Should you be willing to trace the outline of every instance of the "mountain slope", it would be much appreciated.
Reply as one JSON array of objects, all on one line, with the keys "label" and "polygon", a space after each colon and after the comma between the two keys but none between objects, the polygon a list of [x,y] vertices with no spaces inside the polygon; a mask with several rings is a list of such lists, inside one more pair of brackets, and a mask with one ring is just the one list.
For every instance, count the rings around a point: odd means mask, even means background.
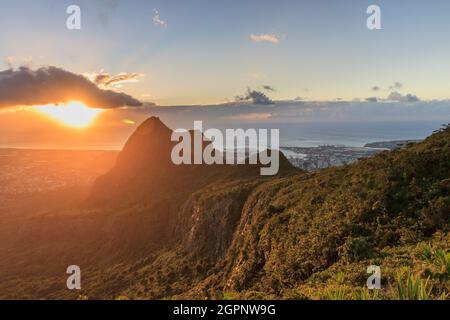
[{"label": "mountain slope", "polygon": [[[427,242],[431,241],[436,246],[435,251],[442,249],[448,254],[449,246],[448,234],[450,214],[450,129],[446,129],[422,142],[397,151],[387,152],[345,167],[324,170],[314,174],[304,174],[272,180],[259,185],[244,201],[241,212],[230,210],[230,203],[242,203],[242,192],[229,197],[233,186],[226,187],[228,192],[205,190],[200,190],[185,208],[185,217],[191,217],[191,225],[184,231],[186,235],[178,249],[184,257],[197,261],[197,269],[203,271],[203,276],[194,288],[180,286],[179,293],[183,297],[201,298],[206,297],[220,298],[224,292],[233,292],[236,297],[250,297],[256,292],[263,296],[281,297],[292,294],[296,297],[321,298],[319,286],[325,286],[336,274],[341,275],[344,269],[351,285],[349,291],[361,292],[367,278],[366,269],[370,264],[386,265],[384,285],[394,285],[397,273],[410,271],[428,274],[435,298],[444,292],[449,292],[448,271],[434,270],[435,263],[420,258]],[[229,225],[220,221],[230,216],[238,218],[230,248],[222,246],[223,238],[216,236],[229,232]],[[173,269],[169,274],[178,274],[180,278],[188,277],[193,272]],[[324,275],[327,280],[316,287],[317,279]],[[385,298],[393,297],[394,293],[386,289]],[[406,250],[407,259],[397,257],[399,251],[404,255]],[[181,281],[176,280],[171,285],[179,286]],[[133,290],[128,289],[127,294],[133,295]],[[212,224],[214,231],[207,231]],[[167,268],[162,262],[163,271]]]},{"label": "mountain slope", "polygon": [[[238,291],[254,287],[277,294],[284,288],[293,286],[338,262],[347,263],[373,259],[380,255],[383,249],[415,244],[422,240],[431,238],[437,232],[448,232],[450,215],[450,131],[446,130],[428,139],[423,143],[398,151],[388,152],[347,167],[321,171],[317,174],[298,176],[262,185],[246,203],[240,227],[241,232],[234,242],[228,257],[225,289]],[[261,287],[261,283],[271,283],[266,287]]]},{"label": "mountain slope", "polygon": [[[119,199],[128,202],[137,201],[141,202],[154,201],[155,196],[168,193],[172,197],[179,195],[187,195],[213,182],[250,178],[256,178],[260,176],[260,165],[174,165],[171,159],[171,151],[178,142],[171,141],[172,130],[162,123],[159,118],[151,117],[141,124],[128,140],[119,156],[115,167],[107,174],[99,178],[94,187],[88,203],[95,205],[103,205],[107,202]],[[292,166],[284,156],[280,153],[280,166],[279,175],[300,172]],[[205,142],[203,148],[210,144]]]},{"label": "mountain slope", "polygon": [[[46,213],[24,226],[30,239],[34,234],[39,241],[20,241],[26,250],[7,262],[22,261],[0,286],[0,294],[9,297],[24,296],[34,298],[92,298],[105,299],[128,298],[142,299],[179,298],[289,298],[312,299],[399,298],[396,288],[408,274],[428,282],[430,298],[442,298],[449,292],[450,258],[450,239],[448,235],[450,212],[450,128],[444,129],[420,143],[410,145],[403,149],[384,153],[344,167],[322,170],[312,174],[293,169],[283,157],[279,176],[260,178],[258,166],[173,166],[165,153],[170,149],[170,129],[153,117],[143,124],[129,140],[113,169],[97,181],[88,200],[82,207]],[[65,275],[61,270],[75,261],[83,268],[82,292],[70,292],[64,288]],[[383,290],[373,293],[364,289],[367,277],[366,267],[373,264],[381,266]],[[45,261],[34,256],[34,252],[45,253]],[[41,283],[41,291],[33,291],[33,283]]]},{"label": "mountain slope", "polygon": [[[167,244],[180,239],[184,236],[179,226],[191,223],[182,214],[184,205],[195,192],[203,188],[209,189],[211,184],[220,185],[232,182],[244,185],[250,181],[253,187],[268,179],[260,176],[260,165],[174,165],[171,159],[171,152],[176,142],[171,141],[172,130],[163,124],[159,118],[151,117],[142,123],[128,140],[118,157],[117,162],[112,170],[97,180],[85,205],[89,208],[116,210],[120,211],[127,207],[132,208],[142,217],[147,217],[151,224],[145,224],[147,229],[139,231],[147,241]],[[302,172],[292,166],[281,153],[279,176]]]}]

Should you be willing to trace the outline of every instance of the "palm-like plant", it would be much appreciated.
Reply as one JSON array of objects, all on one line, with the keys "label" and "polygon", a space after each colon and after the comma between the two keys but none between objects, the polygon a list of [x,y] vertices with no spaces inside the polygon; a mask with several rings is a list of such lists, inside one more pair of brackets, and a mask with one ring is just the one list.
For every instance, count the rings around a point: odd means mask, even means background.
[{"label": "palm-like plant", "polygon": [[428,284],[429,278],[424,281],[418,277],[415,277],[412,273],[408,272],[405,284],[401,275],[397,276],[397,298],[400,300],[427,300],[430,298],[430,294],[432,289]]}]

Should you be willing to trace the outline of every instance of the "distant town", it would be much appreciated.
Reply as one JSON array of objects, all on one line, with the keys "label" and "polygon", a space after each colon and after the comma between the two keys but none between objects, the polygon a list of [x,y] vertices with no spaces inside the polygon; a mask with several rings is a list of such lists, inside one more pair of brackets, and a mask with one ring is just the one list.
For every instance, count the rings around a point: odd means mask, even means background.
[{"label": "distant town", "polygon": [[411,143],[416,143],[421,140],[399,140],[397,141],[385,141],[369,143],[361,147],[352,147],[344,146],[326,145],[315,147],[280,147],[281,150],[292,164],[297,167],[310,172],[325,168],[345,165],[354,162],[359,159],[369,157],[384,151],[391,150],[403,147]]}]

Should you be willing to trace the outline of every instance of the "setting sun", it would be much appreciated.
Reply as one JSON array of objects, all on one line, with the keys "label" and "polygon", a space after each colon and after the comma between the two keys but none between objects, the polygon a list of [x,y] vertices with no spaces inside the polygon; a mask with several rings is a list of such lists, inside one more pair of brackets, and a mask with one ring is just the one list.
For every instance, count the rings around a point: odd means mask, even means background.
[{"label": "setting sun", "polygon": [[37,107],[38,110],[51,118],[56,120],[64,125],[76,128],[84,128],[90,125],[94,121],[96,117],[102,110],[100,109],[90,108],[84,105],[83,103],[74,101],[69,103],[65,105],[57,105],[59,106],[51,105],[41,106]]}]

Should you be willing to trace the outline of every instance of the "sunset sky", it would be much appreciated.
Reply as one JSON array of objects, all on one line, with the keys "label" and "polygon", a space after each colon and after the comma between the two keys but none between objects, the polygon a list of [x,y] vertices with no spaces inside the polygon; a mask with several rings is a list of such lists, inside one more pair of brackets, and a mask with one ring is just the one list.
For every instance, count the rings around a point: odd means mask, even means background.
[{"label": "sunset sky", "polygon": [[[230,120],[311,120],[311,109],[317,120],[342,118],[342,110],[351,113],[348,118],[353,120],[356,103],[370,109],[367,114],[379,115],[367,106],[382,105],[381,117],[394,113],[398,118],[406,117],[449,118],[450,78],[450,43],[447,38],[450,33],[450,2],[446,0],[424,1],[407,0],[387,1],[344,0],[267,1],[263,0],[233,1],[180,0],[176,1],[106,0],[21,0],[11,1],[3,0],[0,14],[0,82],[0,146],[18,145],[23,146],[35,145],[37,140],[57,146],[54,133],[47,128],[56,126],[43,105],[69,100],[74,111],[80,102],[101,110],[81,116],[96,118],[96,138],[101,146],[116,145],[111,136],[128,134],[138,121],[153,113],[163,114],[159,106],[176,106],[230,104],[240,102],[258,102],[250,92],[261,93],[277,103],[262,110],[260,105],[252,110],[235,108],[220,113],[220,117]],[[40,95],[24,93],[31,85],[27,82],[23,88],[11,87],[21,82],[30,72],[35,75],[44,68],[52,67],[51,78],[58,84],[44,93],[33,87],[31,91]],[[72,4],[80,5],[82,14],[82,30],[70,31],[66,28],[66,8]],[[366,26],[366,7],[375,3],[381,7],[382,30],[369,31]],[[93,135],[67,126],[60,129],[59,139],[70,145],[71,141],[92,140]],[[318,101],[330,104],[317,109]],[[135,107],[134,111],[120,109],[125,106]],[[184,106],[179,112],[193,112]],[[327,107],[336,110],[327,114]],[[107,144],[102,135],[110,137]]]}]

